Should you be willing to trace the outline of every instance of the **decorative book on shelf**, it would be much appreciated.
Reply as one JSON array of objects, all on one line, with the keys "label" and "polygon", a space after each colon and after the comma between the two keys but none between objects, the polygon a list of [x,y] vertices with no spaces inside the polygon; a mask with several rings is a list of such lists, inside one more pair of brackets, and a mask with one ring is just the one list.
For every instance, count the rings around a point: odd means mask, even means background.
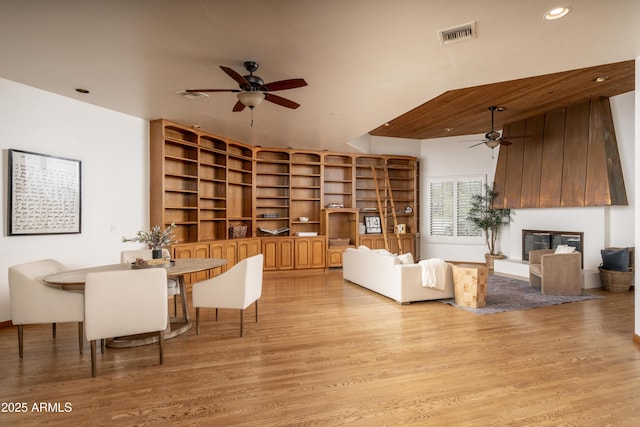
[{"label": "decorative book on shelf", "polygon": [[259,227],[259,230],[267,234],[273,235],[277,235],[285,233],[289,231],[289,227],[283,227],[276,229],[266,229],[268,228]]}]

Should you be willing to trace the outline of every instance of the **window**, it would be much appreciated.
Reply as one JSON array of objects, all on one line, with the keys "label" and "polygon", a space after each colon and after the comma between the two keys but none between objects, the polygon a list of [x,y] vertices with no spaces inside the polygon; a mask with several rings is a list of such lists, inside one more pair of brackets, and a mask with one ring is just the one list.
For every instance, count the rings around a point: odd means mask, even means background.
[{"label": "window", "polygon": [[473,195],[479,194],[483,191],[485,180],[484,176],[468,176],[466,177],[453,177],[429,178],[428,192],[429,212],[428,218],[429,232],[428,240],[433,242],[470,243],[483,243],[481,230],[476,227],[466,218],[470,208]]}]

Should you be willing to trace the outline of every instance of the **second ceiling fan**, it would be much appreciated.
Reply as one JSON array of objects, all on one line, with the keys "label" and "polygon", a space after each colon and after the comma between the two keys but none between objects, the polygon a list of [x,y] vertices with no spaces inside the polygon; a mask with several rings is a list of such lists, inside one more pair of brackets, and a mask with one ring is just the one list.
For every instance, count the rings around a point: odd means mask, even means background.
[{"label": "second ceiling fan", "polygon": [[487,108],[491,111],[491,130],[485,134],[485,139],[467,148],[471,148],[483,144],[492,149],[493,149],[499,145],[507,146],[513,144],[505,139],[504,138],[501,133],[495,130],[494,123],[494,115],[495,111],[503,111],[505,107],[491,106]]},{"label": "second ceiling fan", "polygon": [[260,77],[253,74],[259,67],[258,63],[251,61],[246,61],[243,66],[250,74],[243,76],[231,68],[224,66],[219,66],[223,71],[239,84],[239,89],[188,89],[184,92],[232,92],[237,93],[238,100],[232,109],[235,112],[243,111],[246,106],[252,109],[265,100],[284,107],[294,109],[298,108],[300,104],[283,97],[276,95],[270,92],[297,88],[302,87],[307,85],[306,81],[301,78],[284,80],[267,83]]}]

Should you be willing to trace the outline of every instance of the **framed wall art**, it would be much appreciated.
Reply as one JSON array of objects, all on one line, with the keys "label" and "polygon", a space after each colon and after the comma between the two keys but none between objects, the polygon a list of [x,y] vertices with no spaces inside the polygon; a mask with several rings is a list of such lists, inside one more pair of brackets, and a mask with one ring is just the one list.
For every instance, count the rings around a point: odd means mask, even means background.
[{"label": "framed wall art", "polygon": [[381,220],[379,216],[366,216],[365,218],[364,216],[365,226],[365,230],[366,234],[378,234],[382,233],[381,222]]},{"label": "framed wall art", "polygon": [[11,149],[8,152],[8,235],[72,234],[81,232],[81,161],[41,154]]}]

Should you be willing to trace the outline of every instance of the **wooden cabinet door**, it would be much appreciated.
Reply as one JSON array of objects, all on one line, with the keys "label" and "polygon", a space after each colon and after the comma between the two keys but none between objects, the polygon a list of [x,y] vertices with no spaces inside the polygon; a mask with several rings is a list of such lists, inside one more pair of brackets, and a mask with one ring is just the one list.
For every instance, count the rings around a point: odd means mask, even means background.
[{"label": "wooden cabinet door", "polygon": [[278,250],[278,244],[276,238],[262,238],[261,241],[262,253],[264,257],[264,270],[276,270],[278,267],[278,262],[277,258]]},{"label": "wooden cabinet door", "polygon": [[[360,235],[360,245],[364,245],[371,249],[385,249],[384,237],[381,235]],[[390,239],[391,241],[391,236]]]},{"label": "wooden cabinet door", "polygon": [[311,238],[310,241],[311,250],[310,253],[310,268],[325,268],[325,259],[326,249],[325,238]]},{"label": "wooden cabinet door", "polygon": [[341,267],[342,265],[342,260],[344,249],[342,248],[337,248],[335,249],[328,249],[327,252],[327,267]]},{"label": "wooden cabinet door", "polygon": [[295,269],[304,269],[311,268],[311,255],[312,249],[310,240],[305,238],[306,239],[295,239]]},{"label": "wooden cabinet door", "polygon": [[294,269],[294,255],[295,251],[294,244],[294,239],[278,239],[278,260],[277,264],[278,270],[283,270]]},{"label": "wooden cabinet door", "polygon": [[234,242],[219,241],[209,244],[209,252],[211,258],[222,258],[227,260],[229,262],[227,264],[221,267],[211,270],[211,277],[218,275],[226,271],[233,266],[236,262],[236,256],[235,251],[236,247]]},{"label": "wooden cabinet door", "polygon": [[[209,245],[203,244],[185,244],[183,245],[179,245],[172,248],[174,259],[193,258],[209,258]],[[209,271],[202,271],[195,273],[185,275],[185,284],[191,284],[209,278]]]},{"label": "wooden cabinet door", "polygon": [[237,242],[237,262],[247,258],[257,255],[261,253],[261,245],[259,239],[242,239]]},{"label": "wooden cabinet door", "polygon": [[324,237],[313,237],[309,238],[295,238],[295,269],[321,268],[325,268],[325,258],[326,250]]},{"label": "wooden cabinet door", "polygon": [[224,271],[228,270],[236,264],[238,260],[237,257],[237,245],[235,241],[233,242],[225,242],[224,247],[224,258],[228,261],[225,267]]}]

